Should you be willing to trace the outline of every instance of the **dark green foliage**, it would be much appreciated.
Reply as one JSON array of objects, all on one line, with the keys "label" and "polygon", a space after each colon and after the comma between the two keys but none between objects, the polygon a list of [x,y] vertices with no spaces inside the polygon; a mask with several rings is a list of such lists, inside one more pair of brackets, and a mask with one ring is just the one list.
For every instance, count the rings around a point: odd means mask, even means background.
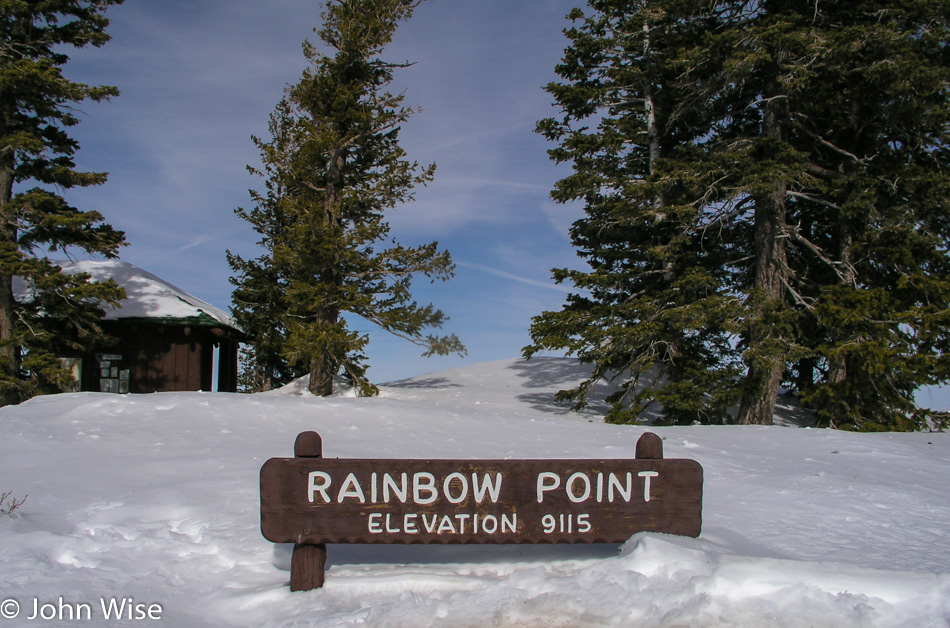
[{"label": "dark green foliage", "polygon": [[804,304],[801,327],[809,330],[809,348],[818,359],[814,378],[801,384],[802,399],[816,408],[826,424],[855,430],[927,428],[929,412],[916,407],[912,396],[921,386],[947,382],[946,348],[950,277],[947,255],[950,178],[946,173],[950,74],[946,47],[950,2],[867,2],[855,7],[838,2],[826,5],[815,29],[830,52],[812,67],[813,76],[789,125],[799,149],[809,154],[808,175],[794,199],[795,215],[800,226],[791,241],[801,245],[800,291]]},{"label": "dark green foliage", "polygon": [[662,374],[666,385],[626,390],[607,419],[636,420],[645,399],[663,401],[669,421],[719,420],[728,404],[741,395],[739,422],[770,423],[780,383],[795,388],[826,424],[857,429],[902,429],[927,427],[928,412],[915,406],[912,394],[922,386],[947,382],[948,238],[947,132],[950,113],[947,37],[950,2],[810,1],[590,0],[591,15],[571,14],[578,26],[567,31],[571,43],[558,70],[565,83],[548,86],[565,117],[539,122],[539,131],[560,145],[551,151],[552,159],[573,162],[574,174],[557,183],[555,200],[584,199],[587,215],[571,232],[591,271],[555,271],[557,280],[570,279],[582,293],[570,297],[563,311],[536,317],[527,356],[540,349],[563,349],[595,365],[593,378],[569,395],[581,399],[593,380],[614,375],[632,383]]},{"label": "dark green foliage", "polygon": [[240,376],[245,379],[243,386],[245,392],[260,392],[279,387],[304,374],[300,369],[293,370],[281,356],[287,333],[282,319],[286,308],[283,304],[284,287],[267,257],[262,257],[255,260],[246,260],[229,253],[228,258],[232,268],[242,279],[232,294],[234,316],[253,342],[242,350]]},{"label": "dark green foliage", "polygon": [[[241,376],[246,379],[245,388],[251,393],[278,387],[305,373],[305,369],[291,367],[282,354],[287,336],[287,330],[284,317],[289,305],[285,302],[287,281],[278,271],[270,254],[265,254],[253,260],[247,260],[228,252],[229,265],[236,274],[230,281],[236,287],[232,295],[232,313],[252,341],[243,354]],[[269,128],[272,138],[270,144],[253,137],[261,152],[264,169],[247,168],[251,173],[264,179],[266,192],[262,194],[254,190],[249,191],[256,207],[249,211],[238,209],[236,213],[252,224],[261,237],[260,246],[269,251],[280,242],[291,219],[284,192],[287,163],[291,156],[290,105],[283,100],[271,117]]]},{"label": "dark green foliage", "polygon": [[424,348],[426,355],[465,351],[457,337],[426,335],[424,330],[442,327],[445,318],[442,312],[412,300],[411,280],[420,274],[434,281],[450,279],[454,267],[447,252],[439,251],[436,243],[407,248],[392,240],[384,213],[413,197],[413,188],[432,179],[434,167],[407,161],[397,139],[400,127],[415,111],[402,105],[403,97],[386,91],[394,69],[404,65],[388,63],[377,58],[400,22],[410,16],[416,3],[399,0],[335,0],[328,2],[320,37],[333,52],[327,56],[308,43],[303,48],[310,65],[297,85],[292,85],[270,119],[270,142],[254,139],[261,151],[263,171],[251,170],[266,180],[265,194],[251,193],[256,205],[252,211],[237,210],[262,236],[260,243],[267,253],[251,263],[229,253],[236,288],[234,313],[252,340],[256,363],[278,383],[300,373],[310,373],[310,390],[319,395],[329,394],[340,370],[367,395],[376,391],[366,377],[364,349],[368,337],[349,329],[344,313],[355,315]]},{"label": "dark green foliage", "polygon": [[[106,307],[117,304],[125,295],[113,282],[93,283],[84,275],[68,276],[36,253],[40,250],[55,252],[75,248],[113,258],[125,237],[106,223],[98,212],[80,210],[69,205],[57,190],[102,184],[107,175],[75,171],[74,156],[80,147],[67,131],[79,122],[74,105],[85,100],[101,101],[119,93],[114,87],[84,85],[66,79],[61,72],[68,59],[66,47],[100,46],[107,42],[105,10],[123,0],[58,0],[38,2],[0,1],[3,19],[0,23],[0,140],[0,155],[0,404],[16,403],[39,392],[53,392],[69,381],[70,375],[59,366],[59,358],[80,352],[102,336],[98,323]],[[34,298],[18,304],[13,297],[13,277],[22,277]],[[30,186],[18,191],[20,185]]]},{"label": "dark green foliage", "polygon": [[540,121],[537,130],[560,145],[549,153],[557,161],[573,161],[575,173],[559,182],[552,196],[559,201],[583,199],[588,216],[575,224],[570,234],[591,271],[554,271],[557,281],[570,280],[582,293],[570,295],[562,312],[544,312],[532,325],[533,346],[525,350],[527,357],[542,349],[564,350],[593,365],[592,378],[560,396],[582,402],[591,386],[603,378],[619,382],[620,390],[613,396],[608,421],[632,422],[650,402],[660,401],[670,422],[720,421],[735,397],[729,386],[737,372],[735,355],[731,355],[728,330],[739,303],[722,290],[731,272],[724,250],[694,228],[706,209],[691,202],[702,177],[685,176],[662,187],[655,184],[666,154],[697,138],[691,129],[675,129],[675,106],[681,92],[668,77],[669,42],[691,40],[700,31],[701,21],[672,19],[657,8],[634,2],[591,2],[594,13],[589,18],[576,11],[571,15],[579,26],[566,31],[572,43],[557,71],[568,83],[547,86],[564,112],[564,118]]}]

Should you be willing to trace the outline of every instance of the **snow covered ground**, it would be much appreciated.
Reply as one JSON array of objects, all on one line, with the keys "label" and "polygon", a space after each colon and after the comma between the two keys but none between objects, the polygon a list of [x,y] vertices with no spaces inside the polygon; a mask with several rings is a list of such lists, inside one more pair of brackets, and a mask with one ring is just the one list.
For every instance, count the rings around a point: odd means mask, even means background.
[{"label": "snow covered ground", "polygon": [[[579,381],[578,365],[568,359],[496,362],[423,376],[384,387],[381,398],[315,398],[284,391],[251,396],[203,393],[164,393],[138,396],[79,393],[38,398],[20,406],[0,409],[0,490],[30,496],[14,517],[0,516],[0,626],[68,625],[265,626],[528,626],[829,626],[950,627],[950,436],[941,433],[859,434],[787,427],[657,427],[667,458],[695,458],[705,469],[703,534],[697,539],[638,533],[624,545],[454,546],[330,546],[327,582],[323,589],[304,593],[289,592],[290,547],[267,542],[259,532],[259,469],[269,457],[290,457],[297,432],[316,429],[323,437],[325,456],[416,458],[629,458],[644,427],[605,425],[593,413],[575,414],[552,403],[552,392]],[[122,619],[105,619],[105,607],[127,603]]]}]

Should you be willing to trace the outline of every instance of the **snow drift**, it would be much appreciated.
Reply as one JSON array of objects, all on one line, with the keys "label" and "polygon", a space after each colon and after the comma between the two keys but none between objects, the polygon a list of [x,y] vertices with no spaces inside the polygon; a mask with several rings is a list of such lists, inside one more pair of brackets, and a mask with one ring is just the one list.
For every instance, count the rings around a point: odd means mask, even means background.
[{"label": "snow drift", "polygon": [[[704,526],[698,539],[639,533],[623,545],[455,546],[329,546],[328,582],[322,590],[296,594],[288,590],[290,547],[264,541],[259,530],[258,470],[267,458],[291,456],[295,435],[313,429],[323,435],[325,456],[416,458],[630,458],[643,427],[605,425],[592,412],[577,414],[553,403],[553,392],[579,380],[578,364],[566,359],[498,362],[427,375],[387,385],[379,398],[319,398],[277,392],[253,396],[204,393],[164,393],[138,396],[79,393],[44,397],[0,411],[0,489],[28,499],[14,517],[0,516],[0,611],[19,615],[1,625],[72,625],[70,619],[28,620],[35,606],[71,610],[90,604],[92,625],[247,626],[950,626],[950,439],[943,433],[863,434],[783,427],[701,427],[649,428],[663,437],[665,457],[699,460],[705,471]],[[105,619],[99,602],[114,600],[161,607],[161,620]]]}]

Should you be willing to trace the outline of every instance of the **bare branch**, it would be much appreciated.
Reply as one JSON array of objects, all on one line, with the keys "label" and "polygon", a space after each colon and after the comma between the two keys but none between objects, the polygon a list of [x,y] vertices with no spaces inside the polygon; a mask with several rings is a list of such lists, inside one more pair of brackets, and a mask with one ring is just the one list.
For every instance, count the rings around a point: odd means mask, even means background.
[{"label": "bare branch", "polygon": [[834,271],[842,283],[856,287],[856,283],[857,271],[852,264],[840,261],[833,260],[826,255],[823,249],[806,238],[801,234],[797,226],[790,225],[786,225],[784,231],[785,236],[790,238],[801,244]]},{"label": "bare branch", "polygon": [[800,294],[790,283],[785,276],[781,276],[781,280],[784,286],[792,295],[796,303],[804,307],[809,310],[814,310],[814,306],[812,303],[815,299],[807,299]]},{"label": "bare branch", "polygon": [[795,198],[799,198],[835,209],[840,211],[840,207],[832,202],[821,199],[800,192],[788,191],[787,190],[786,195]]},{"label": "bare branch", "polygon": [[859,164],[865,164],[870,160],[866,158],[860,158],[852,153],[844,149],[839,147],[798,122],[793,122],[794,127],[813,139],[823,146],[841,155],[846,157]]}]

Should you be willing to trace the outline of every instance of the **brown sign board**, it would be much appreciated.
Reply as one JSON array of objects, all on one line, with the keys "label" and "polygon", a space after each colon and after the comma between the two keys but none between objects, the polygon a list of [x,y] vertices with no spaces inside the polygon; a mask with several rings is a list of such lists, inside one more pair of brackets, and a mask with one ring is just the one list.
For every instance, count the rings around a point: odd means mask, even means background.
[{"label": "brown sign board", "polygon": [[660,438],[648,433],[650,447],[638,447],[656,457],[606,460],[521,459],[504,460],[333,459],[317,457],[277,458],[268,460],[261,469],[261,531],[271,542],[305,544],[352,543],[622,543],[641,530],[698,537],[701,529],[703,469],[695,460],[663,459]]},{"label": "brown sign board", "polygon": [[325,580],[326,543],[541,543],[624,542],[635,532],[650,531],[698,537],[701,529],[703,470],[695,460],[663,459],[661,438],[650,432],[643,433],[636,444],[636,459],[623,460],[443,460],[322,458],[322,440],[316,432],[301,432],[294,443],[295,458],[270,458],[260,470],[262,536],[275,543],[295,543],[291,563],[290,591],[306,591],[321,587]]}]

